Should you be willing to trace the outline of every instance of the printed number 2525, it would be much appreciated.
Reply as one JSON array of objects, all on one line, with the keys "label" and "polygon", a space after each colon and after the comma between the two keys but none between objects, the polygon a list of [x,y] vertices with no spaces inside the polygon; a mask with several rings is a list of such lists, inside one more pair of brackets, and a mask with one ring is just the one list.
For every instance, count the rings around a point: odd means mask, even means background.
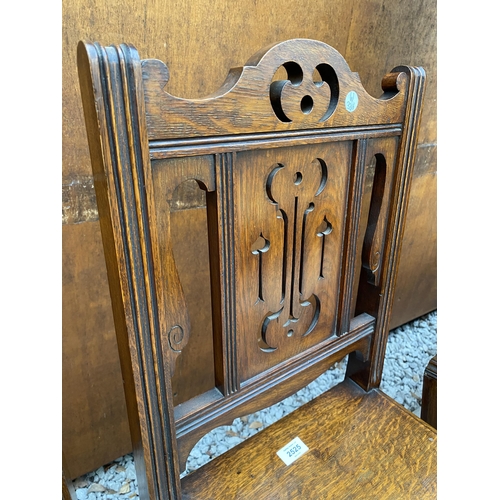
[{"label": "printed number 2525", "polygon": [[301,447],[299,444],[294,445],[291,449],[287,451],[288,456],[291,457],[296,453],[299,451],[300,451]]}]

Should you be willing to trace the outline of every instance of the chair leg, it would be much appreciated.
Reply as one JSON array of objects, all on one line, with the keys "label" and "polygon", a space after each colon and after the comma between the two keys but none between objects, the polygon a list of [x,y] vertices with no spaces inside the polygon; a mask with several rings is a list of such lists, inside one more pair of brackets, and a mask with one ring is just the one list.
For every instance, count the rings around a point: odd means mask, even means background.
[{"label": "chair leg", "polygon": [[429,363],[424,373],[423,389],[422,394],[422,399],[421,418],[430,425],[437,429],[437,354]]}]

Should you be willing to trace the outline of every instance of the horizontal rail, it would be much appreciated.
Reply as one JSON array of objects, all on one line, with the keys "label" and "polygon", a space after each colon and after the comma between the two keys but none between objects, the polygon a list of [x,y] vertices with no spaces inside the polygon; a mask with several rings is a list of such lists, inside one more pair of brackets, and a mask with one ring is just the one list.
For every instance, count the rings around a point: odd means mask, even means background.
[{"label": "horizontal rail", "polygon": [[384,137],[401,135],[402,127],[399,123],[395,125],[374,125],[359,127],[330,128],[319,130],[308,130],[251,134],[229,135],[225,136],[149,141],[150,156],[151,160],[177,157],[192,156],[222,152],[278,147],[293,146],[302,144]]}]

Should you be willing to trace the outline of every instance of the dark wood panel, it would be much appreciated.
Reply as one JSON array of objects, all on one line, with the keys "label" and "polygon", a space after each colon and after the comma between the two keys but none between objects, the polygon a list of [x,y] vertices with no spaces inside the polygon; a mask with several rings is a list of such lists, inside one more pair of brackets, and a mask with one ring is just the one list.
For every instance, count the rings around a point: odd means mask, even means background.
[{"label": "dark wood panel", "polygon": [[437,429],[437,355],[431,359],[426,368],[424,375],[422,394],[422,399],[421,418],[431,426]]},{"label": "dark wood panel", "polygon": [[[340,335],[336,327],[340,296],[340,283],[343,262],[342,255],[345,233],[349,179],[351,168],[352,142],[347,141],[334,144],[323,144],[238,153],[234,163],[235,267],[239,273],[236,287],[238,347],[241,351],[238,369],[242,382],[258,375],[330,337],[332,333]],[[278,219],[276,215],[278,206],[282,216]]]},{"label": "dark wood panel", "polygon": [[436,0],[405,0],[398,2],[387,0],[366,0],[357,4],[358,8],[353,9],[348,41],[345,56],[353,71],[358,71],[366,89],[377,98],[382,92],[380,82],[385,73],[395,66],[402,64],[419,65],[425,67],[427,78],[422,117],[418,143],[435,143],[437,135],[436,125],[437,113],[436,107],[437,97],[437,59]]},{"label": "dark wood panel", "polygon": [[131,445],[120,366],[111,310],[109,291],[100,231],[98,222],[90,222],[83,224],[63,224],[63,282],[62,325],[63,329],[62,360],[63,382],[62,390],[63,404],[62,432],[63,438],[63,449],[72,479],[131,451]]},{"label": "dark wood panel", "polygon": [[394,328],[436,309],[437,305],[437,189],[436,162],[436,146],[424,146],[417,148],[417,154],[408,210],[408,216],[401,255],[401,262],[398,272],[393,310],[391,317],[390,327]]}]

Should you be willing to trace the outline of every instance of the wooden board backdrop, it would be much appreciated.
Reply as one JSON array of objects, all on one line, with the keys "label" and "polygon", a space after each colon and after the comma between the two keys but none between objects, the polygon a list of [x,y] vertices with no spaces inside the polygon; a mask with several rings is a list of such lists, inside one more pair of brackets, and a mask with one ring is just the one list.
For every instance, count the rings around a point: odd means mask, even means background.
[{"label": "wooden board backdrop", "polygon": [[[265,45],[291,38],[312,38],[326,42],[342,53],[353,71],[359,72],[362,82],[372,95],[379,96],[382,75],[398,64],[423,65],[428,72],[428,81],[418,151],[391,326],[395,327],[436,308],[436,0],[368,0],[356,2],[349,0],[272,0],[134,0],[63,0],[63,170],[62,174],[63,260],[63,447],[70,476],[74,478],[131,451],[131,447],[108,289],[76,68],[76,45],[81,38],[108,44],[129,42],[137,47],[142,58],[159,58],[167,63],[171,74],[169,92],[182,97],[203,96],[215,91],[224,80],[229,68],[242,65],[254,53]],[[186,185],[176,216],[178,227],[204,228],[203,197]],[[198,258],[198,272],[204,276],[205,254],[189,252],[189,240],[177,253],[184,256],[187,268]],[[206,289],[191,301],[204,301]],[[207,320],[202,313],[198,319],[202,326]]]}]

